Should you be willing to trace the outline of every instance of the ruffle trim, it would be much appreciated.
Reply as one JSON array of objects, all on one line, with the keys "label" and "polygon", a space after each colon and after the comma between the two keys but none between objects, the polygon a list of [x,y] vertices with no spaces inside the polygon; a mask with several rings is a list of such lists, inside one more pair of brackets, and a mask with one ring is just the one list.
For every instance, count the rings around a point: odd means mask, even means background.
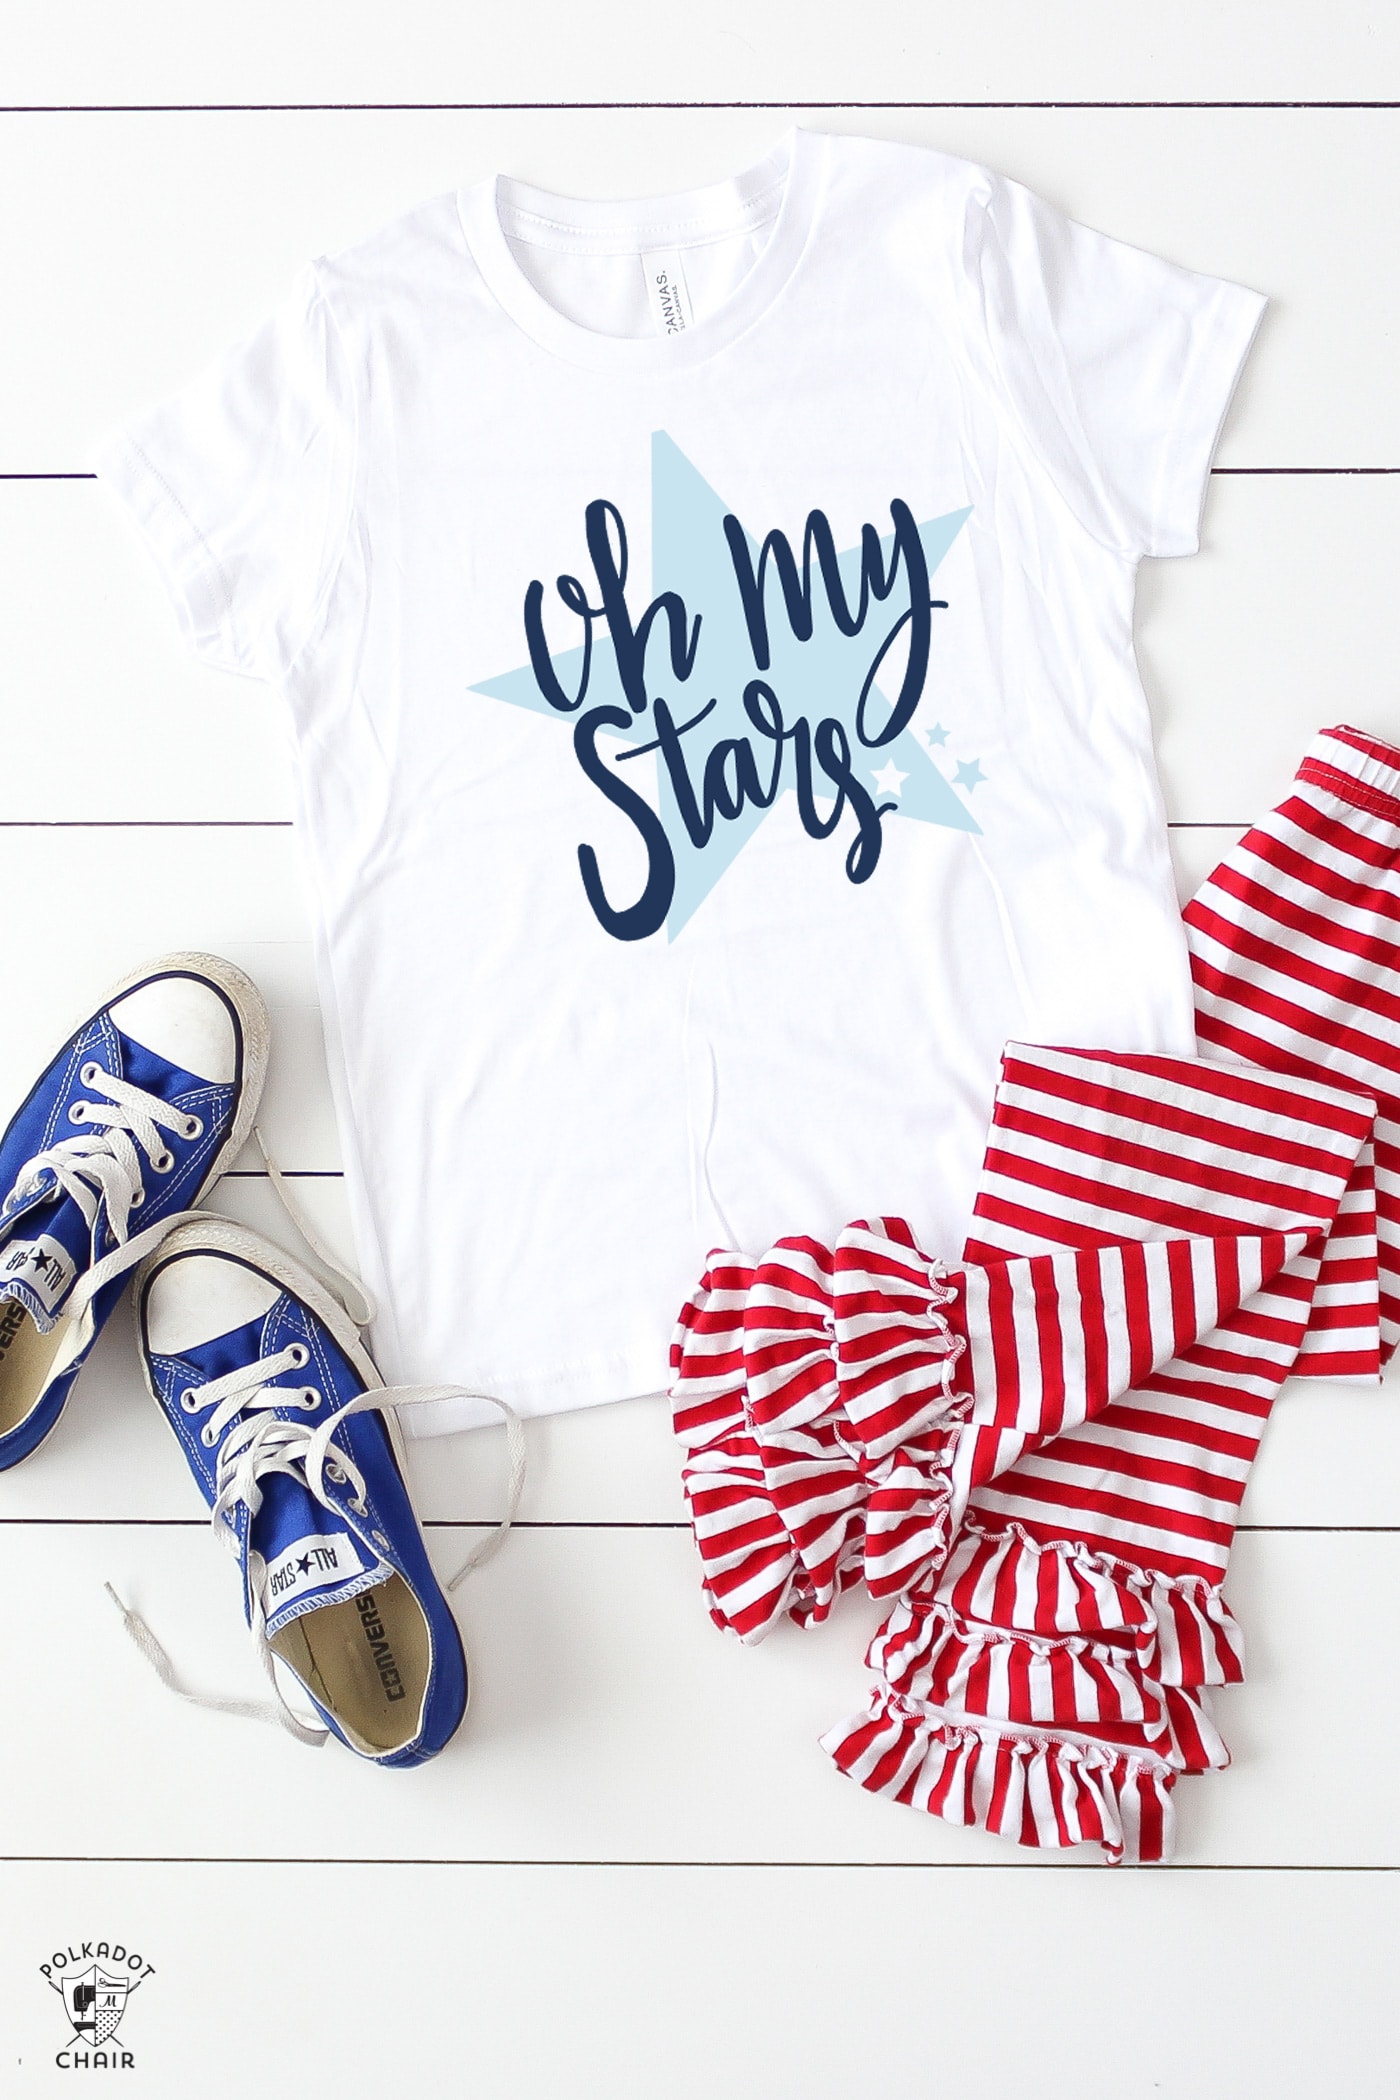
[{"label": "ruffle trim", "polygon": [[1112,1734],[1122,1747],[1156,1755],[1175,1769],[1196,1771],[1223,1768],[1230,1758],[1200,1692],[1165,1686],[1140,1665],[1135,1652],[1080,1635],[1048,1637],[963,1621],[945,1603],[913,1598],[898,1605],[872,1643],[867,1658],[890,1694],[914,1706],[935,1708],[973,1722]]},{"label": "ruffle trim", "polygon": [[681,1474],[702,1567],[702,1585],[713,1623],[748,1643],[758,1642],[790,1609],[798,1615],[798,1562],[793,1542],[774,1507],[752,1439],[742,1431],[694,1455]]},{"label": "ruffle trim", "polygon": [[1169,1857],[1173,1831],[1172,1792],[1176,1775],[1164,1761],[1105,1745],[1087,1744],[1045,1734],[1016,1734],[928,1715],[887,1688],[874,1692],[867,1710],[832,1729],[820,1740],[838,1769],[867,1789],[957,1825],[979,1827],[1028,1847],[1059,1849],[1087,1842],[1100,1844],[1110,1862],[1150,1863]]},{"label": "ruffle trim", "polygon": [[785,1446],[761,1451],[746,1428],[690,1455],[681,1473],[713,1619],[747,1643],[758,1642],[783,1615],[804,1626],[823,1622],[844,1590],[862,1582],[876,1599],[897,1597],[912,1585],[933,1580],[948,1554],[952,1521],[951,1464],[958,1432],[953,1426],[941,1439],[903,1450],[871,1467],[863,1460],[837,1465],[829,1453]]},{"label": "ruffle trim", "polygon": [[938,1433],[874,1461],[861,1462],[870,1486],[864,1521],[864,1578],[871,1595],[878,1599],[896,1597],[935,1578],[945,1565],[951,1544],[953,1501],[952,1467],[971,1403],[970,1395],[949,1401]]},{"label": "ruffle trim", "polygon": [[826,1619],[843,1590],[862,1579],[875,1598],[892,1598],[936,1579],[952,1543],[952,1463],[973,1398],[952,1390],[953,1374],[966,1346],[946,1317],[958,1296],[940,1264],[919,1253],[900,1220],[848,1227],[833,1253],[808,1239],[779,1242],[759,1264],[735,1254],[715,1254],[680,1318],[672,1343],[674,1429],[688,1453],[682,1472],[713,1617],[748,1642],[758,1641],[782,1615],[808,1626]]},{"label": "ruffle trim", "polygon": [[1084,1636],[1118,1651],[1131,1649],[1139,1669],[1165,1686],[1207,1687],[1244,1681],[1243,1636],[1218,1587],[1198,1576],[1173,1577],[1092,1552],[1084,1543],[1071,1540],[1036,1541],[1016,1523],[993,1532],[965,1518],[932,1598],[965,1619],[1042,1637]]}]

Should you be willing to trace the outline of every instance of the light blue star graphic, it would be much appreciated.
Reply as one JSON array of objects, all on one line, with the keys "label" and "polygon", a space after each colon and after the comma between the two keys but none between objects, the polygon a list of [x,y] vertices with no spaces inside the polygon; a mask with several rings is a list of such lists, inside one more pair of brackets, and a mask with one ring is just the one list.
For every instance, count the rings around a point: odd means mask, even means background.
[{"label": "light blue star graphic", "polygon": [[960,763],[956,769],[956,784],[970,791],[986,778],[981,769],[979,760]]},{"label": "light blue star graphic", "polygon": [[[676,591],[699,624],[697,655],[688,680],[676,680],[668,657],[666,622],[657,622],[648,640],[646,674],[651,699],[665,696],[678,724],[689,723],[713,697],[716,704],[682,742],[697,787],[708,752],[726,737],[755,744],[760,776],[768,776],[774,747],[759,736],[743,710],[743,691],[756,669],[723,523],[729,509],[664,431],[652,438],[652,596]],[[855,763],[861,751],[855,728],[857,701],[872,660],[898,614],[898,591],[888,602],[892,618],[882,623],[883,607],[874,601],[862,634],[845,636],[832,618],[818,574],[813,576],[813,636],[803,643],[790,630],[775,579],[767,587],[771,665],[762,675],[777,696],[787,725],[804,715],[813,726],[828,716],[845,726]],[[651,710],[615,733],[622,745],[649,747],[656,770],[658,810],[675,858],[675,888],[665,925],[673,941],[769,812],[748,802],[732,820],[718,817],[706,845],[697,848],[683,822],[668,766],[656,746]],[[915,720],[873,754],[903,770],[898,815],[974,834],[981,829],[914,733]],[[551,708],[528,665],[474,685],[471,690],[550,718],[571,729],[576,718]],[[585,706],[611,705],[629,713],[610,639],[595,631]],[[966,507],[918,526],[931,576],[970,513]],[[583,669],[582,646],[556,652],[550,658],[563,689],[576,693]],[[858,599],[862,553],[856,547],[838,556],[840,579],[852,604]],[[876,685],[867,708],[867,727],[888,718],[892,704]],[[796,785],[792,746],[787,744],[775,803]],[[836,792],[817,773],[818,791],[826,790],[828,807]],[[650,754],[621,749],[619,764]],[[893,553],[893,536],[881,542],[886,564]],[[757,563],[759,548],[746,532],[750,558]]]}]

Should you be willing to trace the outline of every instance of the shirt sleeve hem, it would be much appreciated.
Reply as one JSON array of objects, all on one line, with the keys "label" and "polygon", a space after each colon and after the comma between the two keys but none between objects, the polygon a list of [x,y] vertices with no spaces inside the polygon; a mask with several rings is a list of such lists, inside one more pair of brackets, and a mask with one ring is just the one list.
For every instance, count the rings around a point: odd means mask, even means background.
[{"label": "shirt sleeve hem", "polygon": [[173,607],[182,635],[197,657],[218,667],[247,674],[236,643],[228,582],[218,562],[174,492],[131,435],[123,431],[101,445],[93,463],[99,482],[103,483],[134,526],[157,567]]},{"label": "shirt sleeve hem", "polygon": [[1182,380],[1175,417],[1163,454],[1154,510],[1155,527],[1148,553],[1164,557],[1198,552],[1202,516],[1212,463],[1228,411],[1267,303],[1262,294],[1221,281],[1210,314],[1202,324]]}]

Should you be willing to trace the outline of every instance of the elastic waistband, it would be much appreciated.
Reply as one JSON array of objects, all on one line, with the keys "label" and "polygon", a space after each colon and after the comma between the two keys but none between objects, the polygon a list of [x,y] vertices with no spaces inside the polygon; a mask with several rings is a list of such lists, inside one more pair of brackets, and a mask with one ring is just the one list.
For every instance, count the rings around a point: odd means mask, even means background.
[{"label": "elastic waistband", "polygon": [[1306,751],[1296,778],[1327,790],[1346,803],[1400,824],[1400,748],[1349,726],[1343,725],[1321,731]]}]

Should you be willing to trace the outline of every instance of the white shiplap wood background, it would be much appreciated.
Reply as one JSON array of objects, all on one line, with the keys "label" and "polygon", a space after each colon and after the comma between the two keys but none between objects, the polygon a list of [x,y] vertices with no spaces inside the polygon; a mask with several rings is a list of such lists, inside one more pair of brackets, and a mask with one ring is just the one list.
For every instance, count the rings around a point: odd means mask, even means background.
[{"label": "white shiplap wood background", "polygon": [[[476,1670],[472,1716],[451,1750],[419,1774],[386,1774],[172,1701],[132,1652],[101,1590],[107,1578],[148,1615],[200,1687],[256,1690],[229,1569],[138,1377],[119,1316],[49,1446],[0,1482],[0,1593],[8,1603],[0,1795],[0,2093],[66,2091],[64,2017],[37,1964],[82,1939],[121,1940],[155,1965],[122,2025],[138,2096],[424,2095],[426,2099],[834,2100],[854,2091],[979,2100],[1247,2100],[1395,2092],[1400,1391],[1286,1390],[1248,1495],[1230,1591],[1251,1643],[1250,1683],[1219,1700],[1234,1769],[1181,1787],[1178,1864],[1137,1872],[1024,1854],[869,1798],[831,1773],[812,1738],[860,1697],[869,1610],[747,1654],[712,1632],[700,1603],[663,1404],[641,1401],[535,1426],[525,1526],[458,1599]],[[102,431],[179,383],[272,307],[303,260],[492,167],[571,193],[625,194],[691,185],[750,163],[791,121],[903,137],[992,162],[1093,226],[1268,292],[1273,302],[1224,439],[1198,558],[1144,568],[1138,630],[1185,895],[1250,818],[1277,800],[1310,733],[1344,719],[1400,739],[1400,390],[1397,385],[1400,14],[1345,0],[1329,7],[999,0],[965,11],[770,0],[706,10],[544,0],[491,17],[422,0],[246,4],[226,20],[158,0],[8,11],[0,40],[0,895],[6,903],[0,1106],[17,1099],[52,1040],[126,967],[175,946],[222,950],[257,976],[274,1011],[275,1059],[263,1123],[319,1222],[348,1251],[276,699],[186,660],[156,582],[84,469]],[[500,1502],[503,1456],[488,1433],[415,1449],[419,1501],[444,1564]],[[217,1204],[281,1233],[265,1180],[247,1162]]]}]

